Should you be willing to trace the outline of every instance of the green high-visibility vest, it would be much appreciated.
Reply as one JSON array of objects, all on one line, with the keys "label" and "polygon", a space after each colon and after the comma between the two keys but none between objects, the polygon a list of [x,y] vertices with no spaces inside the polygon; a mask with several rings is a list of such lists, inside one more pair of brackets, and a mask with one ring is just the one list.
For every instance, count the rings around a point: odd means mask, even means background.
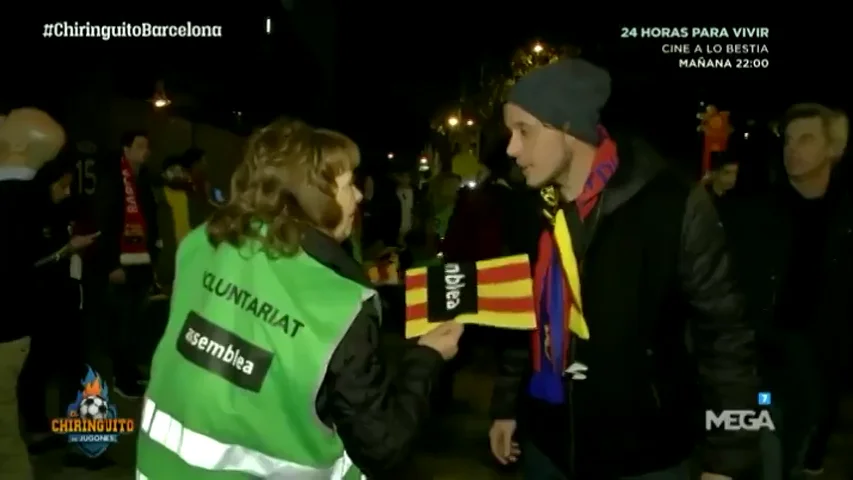
[{"label": "green high-visibility vest", "polygon": [[137,478],[155,480],[222,480],[254,478],[293,480],[359,479],[363,477],[345,453],[341,439],[316,416],[315,401],[333,352],[349,328],[365,299],[375,298],[375,291],[342,277],[304,253],[291,257],[271,259],[254,243],[239,249],[226,244],[215,247],[209,243],[204,225],[191,232],[180,245],[168,327],[154,354],[149,385],[139,428]]}]

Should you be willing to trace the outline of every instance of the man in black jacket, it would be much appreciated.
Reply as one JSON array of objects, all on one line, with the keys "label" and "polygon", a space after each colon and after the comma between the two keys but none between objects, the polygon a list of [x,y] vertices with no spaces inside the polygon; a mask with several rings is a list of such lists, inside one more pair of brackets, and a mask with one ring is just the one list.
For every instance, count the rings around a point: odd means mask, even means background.
[{"label": "man in black jacket", "polygon": [[[40,255],[36,264],[39,298],[50,299],[42,305],[42,327],[33,332],[30,352],[19,380],[20,414],[27,431],[31,450],[35,451],[54,444],[54,440],[62,440],[50,430],[50,419],[66,413],[68,399],[76,396],[85,364],[84,352],[80,348],[67,346],[84,344],[85,330],[80,314],[82,299],[80,293],[80,257],[75,255],[96,241],[98,234],[72,235],[70,198],[74,165],[64,158],[48,162],[38,173],[33,181],[40,203],[30,206],[30,213],[40,222],[42,235],[35,247]],[[48,407],[48,386],[52,379],[59,379],[59,398]]]},{"label": "man in black jacket", "polygon": [[[733,287],[721,228],[706,191],[692,188],[664,166],[661,158],[641,141],[611,136],[599,124],[599,111],[609,97],[609,74],[600,68],[580,59],[567,59],[533,71],[515,85],[505,108],[505,121],[512,134],[507,153],[516,158],[529,186],[543,190],[540,205],[531,209],[526,218],[515,219],[517,227],[529,230],[540,325],[531,339],[520,335],[504,350],[493,397],[490,439],[494,455],[504,464],[520,458],[526,479],[690,479],[687,461],[704,436],[702,463],[703,479],[748,478],[758,458],[758,432],[712,428],[701,432],[702,411],[705,407],[718,415],[730,410],[756,410],[758,389],[755,375],[754,336],[742,318],[742,300]],[[689,330],[694,348],[690,354],[685,339]]]},{"label": "man in black jacket", "polygon": [[38,246],[41,235],[41,217],[30,209],[40,203],[40,191],[33,180],[39,168],[58,154],[65,141],[65,133],[61,126],[46,113],[35,109],[27,108],[13,111],[4,119],[0,116],[0,221],[4,226],[0,241],[0,270],[6,280],[0,299],[6,311],[0,334],[0,478],[29,479],[33,476],[27,451],[19,431],[18,404],[16,389],[18,378],[30,349],[30,336],[40,325],[40,305],[49,300],[39,295],[35,266],[39,256]]},{"label": "man in black jacket", "polygon": [[837,412],[839,391],[850,360],[850,326],[853,310],[850,293],[853,289],[853,201],[840,160],[847,142],[847,120],[844,114],[814,103],[792,106],[782,124],[785,134],[784,165],[787,176],[767,193],[746,199],[726,226],[748,300],[748,317],[756,323],[762,364],[761,369],[781,414],[777,433],[781,439],[782,465],[788,475],[820,472],[834,416]]},{"label": "man in black jacket", "polygon": [[104,302],[101,312],[103,327],[112,334],[109,338],[115,390],[122,396],[136,399],[144,393],[145,382],[137,366],[138,333],[145,322],[143,316],[153,281],[153,268],[159,248],[159,242],[156,203],[150,183],[151,179],[144,164],[150,154],[149,139],[144,132],[135,131],[124,134],[121,139],[122,155],[116,158],[107,158],[100,161],[95,206],[95,221],[101,234],[91,265],[86,267],[91,273],[93,287],[98,289],[89,296]]}]

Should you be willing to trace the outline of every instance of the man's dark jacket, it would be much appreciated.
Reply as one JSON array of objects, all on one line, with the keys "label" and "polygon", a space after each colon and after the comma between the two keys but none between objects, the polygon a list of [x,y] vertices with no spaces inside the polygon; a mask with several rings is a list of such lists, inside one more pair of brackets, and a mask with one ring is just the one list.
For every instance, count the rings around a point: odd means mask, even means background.
[{"label": "man's dark jacket", "polygon": [[[91,275],[106,279],[105,275],[120,267],[121,246],[124,224],[124,186],[119,157],[105,157],[98,160],[98,170],[94,204],[96,225],[101,234],[93,247],[91,262],[87,267],[87,276]],[[145,220],[148,252],[152,257],[152,265],[156,265],[159,235],[157,216],[157,205],[153,192],[152,183],[153,177],[144,165],[137,174],[136,185],[139,206]]]},{"label": "man's dark jacket", "polygon": [[[851,325],[853,319],[853,198],[850,188],[850,179],[844,169],[850,166],[841,164],[834,173],[825,197],[826,219],[826,232],[812,232],[816,237],[823,239],[816,252],[799,252],[793,250],[794,222],[790,200],[797,194],[785,179],[769,191],[753,195],[740,201],[736,212],[726,219],[725,227],[730,240],[740,279],[747,297],[748,317],[755,325],[766,371],[772,376],[784,360],[785,353],[782,338],[786,333],[807,339],[806,345],[811,345],[820,371],[831,379],[829,383],[837,383],[837,376],[851,366]],[[816,287],[808,290],[817,294],[817,298],[802,298],[809,303],[810,318],[804,319],[802,326],[794,331],[787,325],[780,325],[780,302],[791,275],[791,259],[799,255],[810,256],[818,265],[819,278],[800,279],[804,282],[819,282]]]},{"label": "man's dark jacket", "polygon": [[364,204],[364,228],[363,247],[368,248],[377,242],[381,242],[386,246],[394,246],[398,244],[400,230],[402,219],[402,205],[397,193],[397,184],[388,177],[375,176],[373,197]]},{"label": "man's dark jacket", "polygon": [[41,253],[39,249],[42,233],[42,220],[40,207],[44,204],[43,198],[46,194],[38,188],[36,181],[13,178],[0,179],[0,222],[3,226],[3,232],[0,236],[0,271],[4,277],[5,283],[0,298],[6,311],[0,331],[0,343],[15,341],[30,335],[36,329],[37,321],[33,316],[33,312],[38,311],[38,305],[45,300],[39,297],[40,282],[34,267]]},{"label": "man's dark jacket", "polygon": [[[569,349],[572,360],[587,364],[586,379],[566,382],[567,406],[553,406],[526,395],[531,366],[528,335],[508,334],[493,397],[492,414],[495,419],[518,418],[521,441],[529,441],[574,478],[605,480],[663,470],[687,459],[704,435],[703,470],[742,479],[757,460],[757,434],[745,432],[704,431],[704,409],[756,409],[757,383],[755,372],[754,334],[742,317],[742,297],[735,292],[722,229],[709,197],[701,187],[695,188],[665,167],[663,159],[641,140],[616,137],[621,165],[604,190],[585,224],[571,229],[581,269],[581,284],[584,313],[590,328],[590,341],[574,339]],[[517,228],[531,233],[525,249],[536,260],[536,244],[543,227],[540,203],[513,219]],[[692,354],[684,339],[692,337]]]},{"label": "man's dark jacket", "polygon": [[516,194],[505,180],[489,179],[473,190],[465,189],[461,190],[442,243],[442,251],[447,261],[476,261],[504,256],[507,251],[507,246],[513,243],[511,236],[516,232],[512,225],[507,224],[504,212],[508,210]]}]

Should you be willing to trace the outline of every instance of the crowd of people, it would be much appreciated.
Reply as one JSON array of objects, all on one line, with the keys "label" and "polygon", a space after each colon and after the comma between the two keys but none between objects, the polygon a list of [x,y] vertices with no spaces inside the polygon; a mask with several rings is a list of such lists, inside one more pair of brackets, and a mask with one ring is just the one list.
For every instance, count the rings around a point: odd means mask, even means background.
[{"label": "crowd of people", "polygon": [[[641,137],[604,126],[599,114],[611,94],[609,73],[581,59],[567,59],[534,70],[514,84],[503,112],[510,139],[505,153],[516,162],[489,161],[489,174],[476,186],[462,186],[460,177],[448,170],[423,183],[404,167],[361,171],[359,148],[345,135],[291,120],[278,120],[251,135],[226,195],[215,194],[205,178],[204,152],[194,149],[167,160],[156,176],[144,172],[150,144],[145,132],[130,132],[121,138],[121,153],[101,161],[92,216],[72,218],[62,209],[72,184],[69,165],[56,158],[66,140],[62,127],[43,111],[27,108],[11,111],[0,125],[0,215],[13,229],[0,238],[2,270],[15,281],[3,291],[8,304],[35,307],[9,316],[0,345],[4,376],[0,391],[0,471],[5,478],[31,478],[27,449],[48,439],[46,381],[53,375],[75,390],[85,357],[52,359],[62,342],[87,340],[70,325],[91,313],[109,337],[108,370],[115,393],[142,401],[136,478],[257,478],[310,479],[401,478],[418,436],[452,395],[454,356],[470,347],[460,323],[449,321],[413,341],[390,366],[382,352],[380,330],[402,331],[405,303],[399,281],[369,274],[369,269],[470,262],[520,253],[529,255],[538,322],[534,331],[465,331],[468,342],[488,342],[497,353],[489,444],[497,464],[518,464],[523,478],[535,480],[682,479],[795,479],[820,472],[850,363],[853,207],[843,161],[849,130],[845,114],[818,104],[794,105],[783,118],[784,148],[777,156],[786,173],[766,189],[738,192],[738,167],[751,161],[736,148],[714,156],[708,176],[692,183]],[[147,372],[137,342],[147,304],[158,298],[169,300],[168,320]],[[775,429],[706,428],[706,412],[757,412],[769,409]],[[758,403],[759,392],[772,392],[772,404]],[[38,206],[37,216],[19,205]]]},{"label": "crowd of people", "polygon": [[[2,268],[15,280],[3,296],[23,308],[4,329],[3,358],[7,375],[2,397],[9,416],[3,423],[3,474],[15,478],[30,478],[29,453],[39,453],[62,445],[64,440],[51,431],[51,419],[67,416],[65,408],[77,395],[88,364],[104,376],[112,392],[130,399],[141,398],[147,385],[147,353],[141,341],[152,323],[148,316],[152,302],[168,297],[177,245],[193,226],[198,226],[215,206],[208,195],[203,152],[193,149],[165,160],[161,175],[153,175],[146,166],[150,153],[148,134],[142,131],[127,132],[120,140],[120,151],[99,160],[91,174],[98,182],[91,198],[77,196],[76,155],[64,146],[66,141],[64,129],[45,112],[31,108],[13,109],[0,123],[0,188],[3,222],[10,227],[3,244]],[[69,454],[70,465],[98,469],[110,464],[105,458],[91,459]],[[58,400],[47,392],[55,380],[60,388]]]}]

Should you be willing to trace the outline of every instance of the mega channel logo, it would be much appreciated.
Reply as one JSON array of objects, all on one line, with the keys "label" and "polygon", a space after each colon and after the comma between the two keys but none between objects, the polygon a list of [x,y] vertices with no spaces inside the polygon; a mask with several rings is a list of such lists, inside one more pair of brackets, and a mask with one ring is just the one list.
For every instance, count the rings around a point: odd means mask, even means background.
[{"label": "mega channel logo", "polygon": [[118,418],[116,406],[110,402],[109,389],[98,373],[88,366],[88,373],[81,382],[82,390],[78,391],[76,400],[67,406],[65,418],[52,419],[51,428],[54,433],[67,436],[69,443],[73,444],[85,455],[93,458],[102,455],[112,444],[117,443],[121,435],[132,433],[135,429],[135,421],[131,418]]}]

